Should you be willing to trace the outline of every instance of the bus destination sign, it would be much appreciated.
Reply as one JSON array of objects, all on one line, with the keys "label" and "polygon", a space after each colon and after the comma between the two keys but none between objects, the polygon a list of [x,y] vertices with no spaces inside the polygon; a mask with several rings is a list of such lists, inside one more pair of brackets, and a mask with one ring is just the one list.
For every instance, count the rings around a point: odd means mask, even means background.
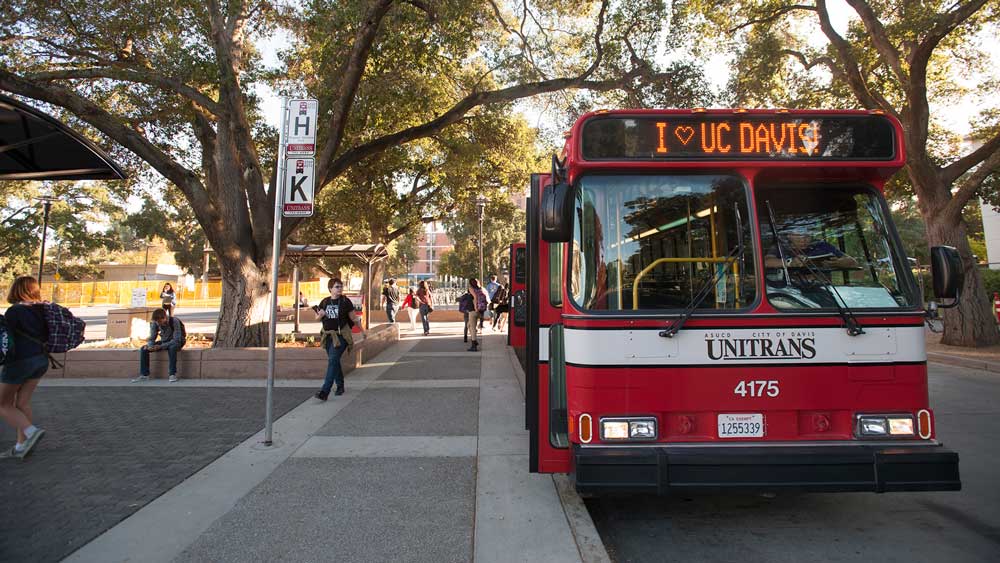
[{"label": "bus destination sign", "polygon": [[889,119],[875,115],[840,116],[795,114],[781,114],[762,116],[680,115],[639,116],[615,115],[594,117],[583,125],[581,144],[583,158],[590,161],[613,160],[696,160],[703,159],[726,160],[892,160],[896,155],[894,129]]}]

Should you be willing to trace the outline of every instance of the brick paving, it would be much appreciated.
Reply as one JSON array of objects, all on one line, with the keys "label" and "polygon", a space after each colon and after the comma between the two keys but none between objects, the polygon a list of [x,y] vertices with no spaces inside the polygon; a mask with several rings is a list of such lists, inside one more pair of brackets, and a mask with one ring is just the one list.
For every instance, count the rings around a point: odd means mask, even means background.
[{"label": "brick paving", "polygon": [[[260,388],[173,388],[136,385],[132,387],[76,388],[40,387],[33,400],[34,420],[48,432],[35,451],[24,461],[12,458],[0,459],[0,561],[58,561],[170,489],[261,429],[264,421],[264,391]],[[312,389],[279,388],[273,391],[276,419],[310,396]],[[0,447],[10,448],[14,440],[14,431],[0,423]]]}]

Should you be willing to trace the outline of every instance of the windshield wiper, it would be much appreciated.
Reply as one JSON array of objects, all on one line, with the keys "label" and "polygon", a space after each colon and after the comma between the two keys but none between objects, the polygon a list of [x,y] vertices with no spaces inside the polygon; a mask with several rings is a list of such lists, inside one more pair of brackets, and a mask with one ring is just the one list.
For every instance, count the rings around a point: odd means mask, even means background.
[{"label": "windshield wiper", "polygon": [[743,252],[743,235],[742,220],[737,203],[734,206],[737,230],[738,234],[736,247],[728,253],[722,269],[714,268],[715,274],[710,278],[706,282],[693,297],[684,310],[680,317],[664,330],[659,332],[660,337],[671,338],[676,335],[686,322],[718,283],[722,279],[727,275],[728,271],[736,261],[737,255],[742,262]]},{"label": "windshield wiper", "polygon": [[[788,248],[795,256],[824,287],[831,291],[834,296],[833,300],[839,314],[846,326],[847,334],[851,336],[857,336],[865,333],[864,329],[857,320],[852,311],[847,305],[830,279],[817,267],[812,259],[789,243]],[[776,228],[773,209],[770,200],[766,200],[765,203],[767,207],[769,224],[778,247],[786,277],[786,283],[790,284],[790,280],[782,251],[782,241]]]}]

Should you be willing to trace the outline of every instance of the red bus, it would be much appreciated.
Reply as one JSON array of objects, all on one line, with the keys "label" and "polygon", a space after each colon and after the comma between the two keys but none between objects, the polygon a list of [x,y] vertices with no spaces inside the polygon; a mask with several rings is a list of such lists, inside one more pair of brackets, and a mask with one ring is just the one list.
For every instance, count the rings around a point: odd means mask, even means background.
[{"label": "red bus", "polygon": [[[531,472],[571,473],[580,493],[736,490],[875,491],[960,490],[958,455],[937,442],[928,394],[923,301],[881,192],[886,181],[905,164],[903,137],[899,121],[878,112],[759,110],[618,110],[587,113],[569,131],[561,159],[554,157],[551,172],[532,176],[528,212],[524,348]],[[933,248],[936,297],[956,300],[962,265],[953,248]],[[513,322],[510,344],[519,347]]]}]

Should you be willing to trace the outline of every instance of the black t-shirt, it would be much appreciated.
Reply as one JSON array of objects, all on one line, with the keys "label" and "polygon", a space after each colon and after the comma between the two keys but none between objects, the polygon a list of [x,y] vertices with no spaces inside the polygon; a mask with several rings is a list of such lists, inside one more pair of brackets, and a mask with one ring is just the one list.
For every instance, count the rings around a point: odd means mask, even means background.
[{"label": "black t-shirt", "polygon": [[22,304],[13,304],[5,313],[5,320],[14,342],[14,356],[11,361],[16,361],[44,354],[42,345],[24,335],[30,336],[44,342],[47,338],[47,329],[44,318],[40,312],[33,311],[30,307]]},{"label": "black t-shirt", "polygon": [[325,315],[322,319],[323,331],[337,330],[342,326],[354,326],[350,319],[350,312],[356,310],[351,300],[343,296],[335,300],[331,297],[326,297],[320,302],[318,306],[321,311],[325,311]]}]

